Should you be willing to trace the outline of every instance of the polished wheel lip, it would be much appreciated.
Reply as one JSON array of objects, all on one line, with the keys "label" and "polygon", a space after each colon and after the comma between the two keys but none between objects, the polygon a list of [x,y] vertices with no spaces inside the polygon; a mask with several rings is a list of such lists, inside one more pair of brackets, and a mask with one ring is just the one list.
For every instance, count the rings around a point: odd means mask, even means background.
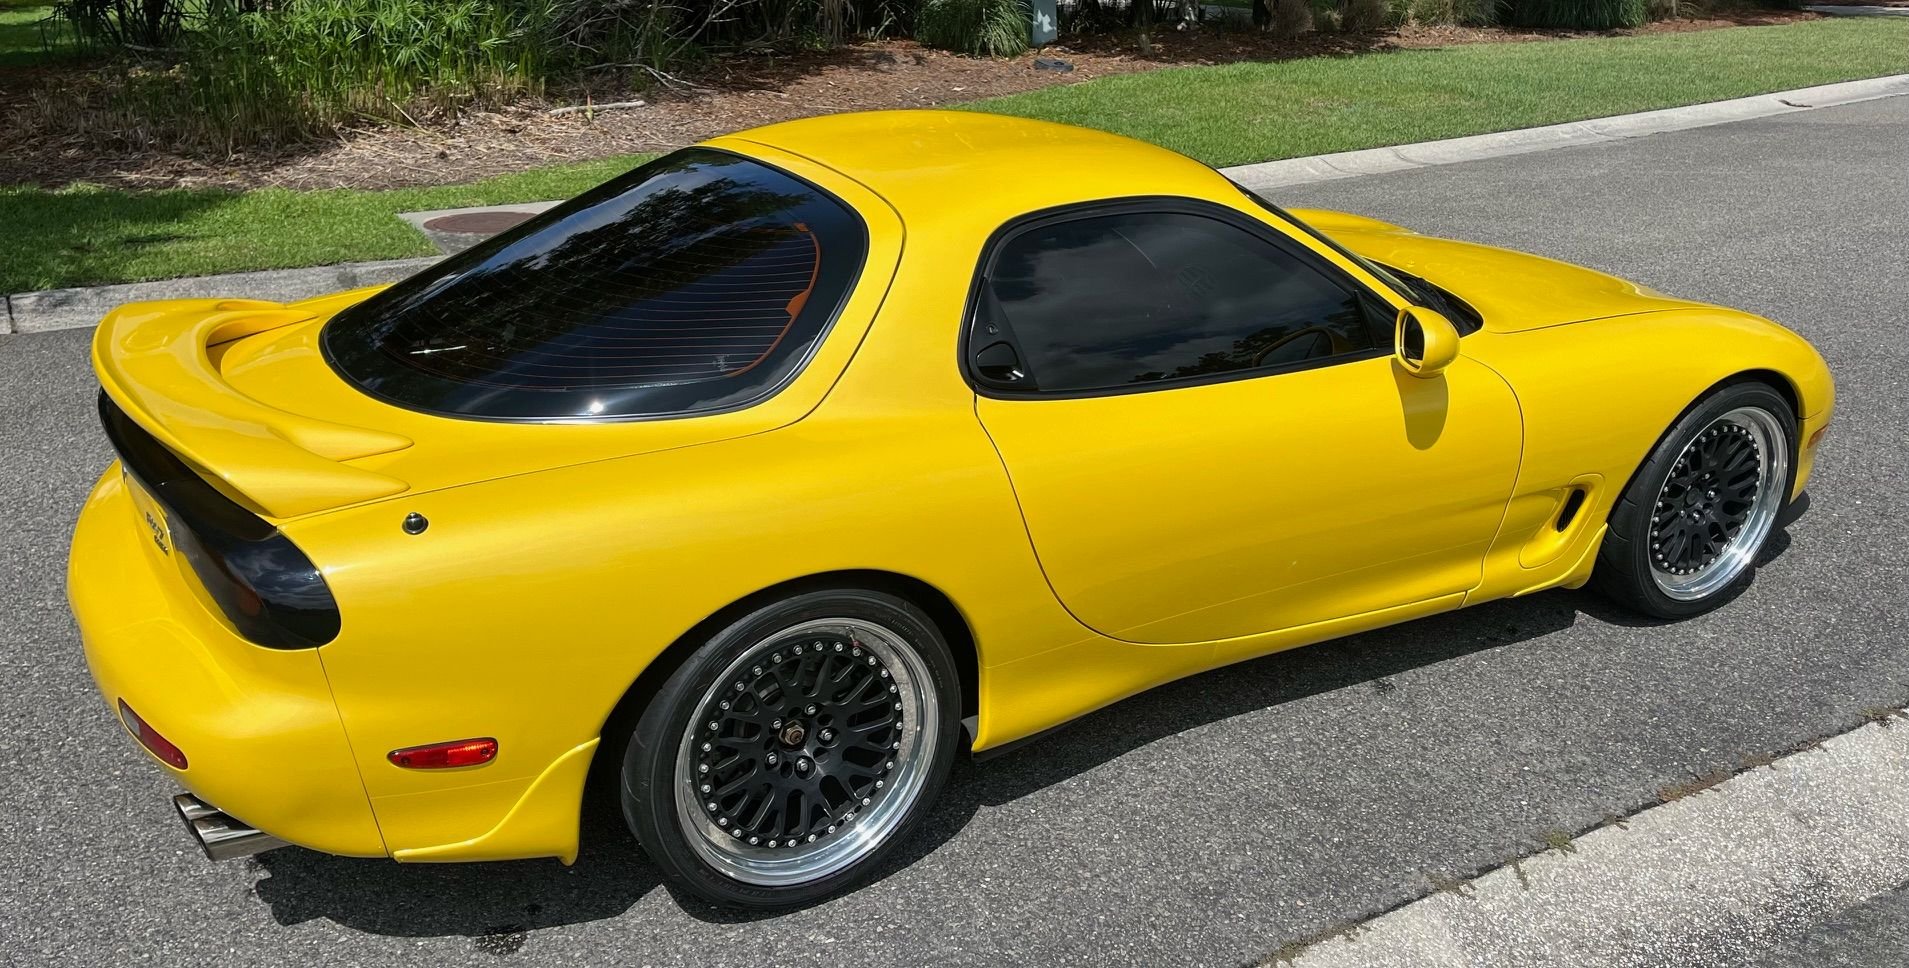
[{"label": "polished wheel lip", "polygon": [[[746,884],[768,887],[794,886],[822,879],[850,867],[884,844],[917,801],[930,775],[940,741],[939,699],[925,660],[897,631],[860,618],[835,617],[803,621],[758,640],[720,673],[696,703],[679,745],[674,780],[677,825],[695,856],[724,876]],[[819,633],[850,637],[874,655],[891,674],[902,709],[902,726],[885,794],[857,813],[851,824],[826,839],[791,849],[758,847],[739,842],[710,820],[697,789],[697,735],[703,712],[740,670],[784,644]]]},{"label": "polished wheel lip", "polygon": [[[1788,479],[1789,454],[1787,437],[1776,415],[1760,407],[1748,406],[1727,411],[1700,430],[1678,455],[1681,460],[1714,428],[1731,425],[1748,432],[1759,454],[1759,478],[1753,504],[1736,536],[1712,559],[1694,571],[1680,575],[1662,567],[1653,555],[1649,569],[1657,589],[1675,601],[1688,602],[1701,600],[1729,586],[1748,569],[1774,525],[1783,501],[1782,490]],[[1665,500],[1672,472],[1667,469],[1653,504],[1653,510]]]}]

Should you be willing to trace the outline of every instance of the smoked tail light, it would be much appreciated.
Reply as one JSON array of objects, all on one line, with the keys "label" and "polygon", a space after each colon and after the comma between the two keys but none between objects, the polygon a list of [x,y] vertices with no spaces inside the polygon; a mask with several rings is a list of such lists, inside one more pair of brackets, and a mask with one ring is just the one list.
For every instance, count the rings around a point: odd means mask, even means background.
[{"label": "smoked tail light", "polygon": [[387,754],[388,760],[396,766],[409,769],[444,769],[482,765],[494,759],[498,749],[497,740],[490,738],[475,738],[393,750]]},{"label": "smoked tail light", "polygon": [[149,751],[163,762],[179,770],[186,770],[188,763],[187,758],[183,751],[141,718],[124,700],[119,699],[118,708],[123,723],[130,733]]},{"label": "smoked tail light", "polygon": [[98,405],[103,427],[125,470],[164,511],[170,551],[184,558],[198,583],[238,634],[257,645],[280,649],[318,648],[335,638],[341,628],[340,612],[320,569],[292,541],[269,522],[225,496],[133,420],[102,391]]}]

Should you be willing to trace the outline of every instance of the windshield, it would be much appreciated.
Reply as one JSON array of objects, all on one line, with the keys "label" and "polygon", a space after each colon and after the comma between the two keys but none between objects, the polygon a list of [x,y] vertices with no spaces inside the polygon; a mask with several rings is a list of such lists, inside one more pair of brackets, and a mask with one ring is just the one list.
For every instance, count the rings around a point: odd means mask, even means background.
[{"label": "windshield", "polygon": [[339,313],[324,329],[323,346],[331,365],[366,392],[402,406],[453,416],[534,420],[669,416],[740,407],[770,395],[798,371],[819,342],[859,273],[867,247],[860,218],[833,197],[768,165],[724,152],[692,148],[660,158]]}]

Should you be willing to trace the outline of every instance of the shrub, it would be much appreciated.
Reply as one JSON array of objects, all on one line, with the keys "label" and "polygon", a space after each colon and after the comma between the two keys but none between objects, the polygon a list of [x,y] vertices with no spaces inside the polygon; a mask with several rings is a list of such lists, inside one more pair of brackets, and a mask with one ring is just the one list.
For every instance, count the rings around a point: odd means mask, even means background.
[{"label": "shrub", "polygon": [[358,119],[413,122],[419,112],[449,113],[466,104],[540,88],[550,51],[542,42],[553,19],[548,4],[505,5],[472,0],[443,0],[425,5],[402,0],[300,0],[270,12],[219,11],[186,37],[185,99],[216,139],[231,142],[292,140]]},{"label": "shrub", "polygon": [[184,25],[186,10],[182,0],[59,0],[53,6],[53,16],[68,23],[76,34],[88,43],[115,48],[167,48],[176,40]]},{"label": "shrub", "polygon": [[1313,29],[1312,9],[1309,0],[1271,0],[1270,20],[1267,28],[1276,38],[1291,40]]},{"label": "shrub", "polygon": [[1363,33],[1378,30],[1386,25],[1387,13],[1384,0],[1343,0],[1340,12],[1340,30],[1349,33]]},{"label": "shrub", "polygon": [[1026,51],[1030,43],[1029,31],[1030,11],[1018,0],[927,0],[918,11],[915,38],[925,44],[963,53],[992,56],[1012,56]]},{"label": "shrub", "polygon": [[1649,0],[1511,0],[1509,22],[1520,26],[1589,29],[1609,29],[1638,27],[1647,22]]},{"label": "shrub", "polygon": [[[1391,23],[1398,24],[1489,26],[1495,24],[1498,18],[1498,0],[1392,0],[1388,5],[1388,16]],[[1660,0],[1660,2],[1676,2],[1676,0]]]}]

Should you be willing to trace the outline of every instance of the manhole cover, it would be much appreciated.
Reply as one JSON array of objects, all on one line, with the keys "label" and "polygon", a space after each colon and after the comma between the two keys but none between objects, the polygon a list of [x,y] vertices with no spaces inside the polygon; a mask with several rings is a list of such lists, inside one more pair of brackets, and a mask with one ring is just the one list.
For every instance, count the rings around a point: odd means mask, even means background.
[{"label": "manhole cover", "polygon": [[512,211],[486,211],[446,215],[431,219],[423,223],[426,229],[440,232],[462,234],[494,234],[513,227],[532,217],[536,213]]}]

